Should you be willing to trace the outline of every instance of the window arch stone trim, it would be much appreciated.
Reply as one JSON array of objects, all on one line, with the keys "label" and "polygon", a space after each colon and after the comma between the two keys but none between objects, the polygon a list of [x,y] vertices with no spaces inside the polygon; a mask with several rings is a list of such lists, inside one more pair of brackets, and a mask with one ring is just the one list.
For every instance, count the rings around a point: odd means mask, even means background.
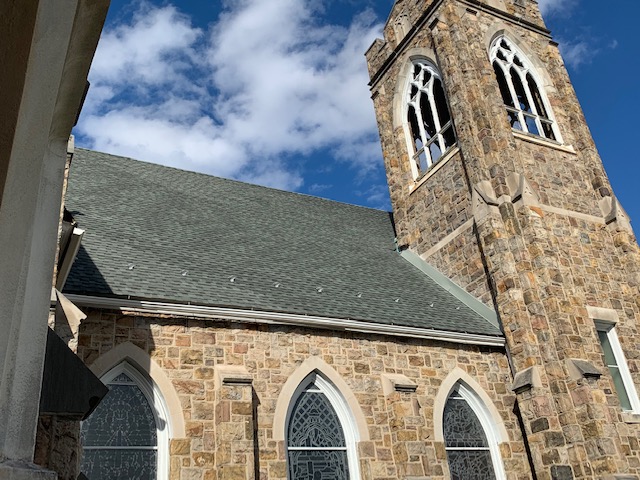
[{"label": "window arch stone trim", "polygon": [[434,440],[445,445],[443,417],[445,406],[454,388],[459,385],[464,392],[463,396],[481,423],[488,442],[494,469],[495,479],[500,480],[505,480],[506,476],[499,445],[508,441],[508,434],[501,416],[490,398],[484,390],[473,378],[457,366],[444,380],[434,402]]},{"label": "window arch stone trim", "polygon": [[170,438],[182,438],[186,437],[183,411],[177,393],[171,381],[157,363],[145,352],[131,342],[126,342],[116,346],[96,359],[89,367],[96,376],[101,378],[123,362],[129,363],[141,373],[147,376],[149,381],[158,389],[166,407],[168,415]]},{"label": "window arch stone trim", "polygon": [[395,90],[393,94],[393,109],[392,122],[394,131],[399,128],[404,128],[406,121],[405,117],[406,111],[405,105],[406,93],[410,80],[411,66],[416,61],[420,60],[428,62],[437,67],[436,57],[435,53],[432,49],[425,47],[415,47],[406,51],[403,56],[403,60],[399,64],[401,66],[398,72]]},{"label": "window arch stone trim", "polygon": [[[514,112],[518,112],[519,123],[524,123],[519,127],[514,127],[514,134],[522,130],[523,134],[528,135],[548,141],[555,145],[563,145],[564,141],[548,92],[554,92],[555,88],[546,66],[534,52],[518,36],[514,34],[502,23],[495,23],[485,35],[488,56],[491,67],[502,71],[511,94],[515,102],[517,96],[513,82],[514,76],[513,69],[519,70],[514,74],[522,85],[530,112],[528,113],[517,105],[513,106]],[[504,62],[496,58],[499,47],[498,45],[503,39],[513,53],[523,64],[510,62],[512,72],[504,69]],[[533,126],[525,123],[526,118],[535,123],[535,128],[538,132],[528,133]],[[533,85],[529,84],[523,72],[526,72],[526,77],[532,79]],[[534,96],[534,90],[539,94]],[[507,108],[508,112],[513,110]]]},{"label": "window arch stone trim", "polygon": [[331,383],[336,390],[340,393],[353,418],[353,422],[357,432],[357,438],[358,442],[370,440],[369,431],[363,412],[352,390],[335,369],[318,357],[313,356],[306,359],[289,377],[279,394],[274,415],[273,426],[273,440],[285,442],[285,435],[287,420],[287,416],[292,399],[296,396],[301,383],[310,375],[315,372],[320,374]]},{"label": "window arch stone trim", "polygon": [[[413,179],[417,181],[434,168],[438,162],[450,157],[451,151],[457,147],[457,137],[445,84],[433,50],[425,47],[416,47],[405,53],[395,86],[393,101],[393,121],[394,134],[397,138],[404,137],[406,144],[406,159],[404,168],[411,172]],[[405,147],[399,145],[400,151],[404,153]],[[421,66],[421,72],[416,71],[417,66]],[[414,123],[409,117],[414,118]]]},{"label": "window arch stone trim", "polygon": [[493,430],[498,444],[507,442],[509,438],[508,433],[501,416],[491,399],[485,391],[472,377],[459,367],[456,367],[445,379],[442,383],[434,402],[434,440],[438,442],[444,442],[443,425],[443,414],[445,405],[454,387],[460,383],[470,390],[476,395],[483,406],[486,414],[492,422],[493,426]]}]

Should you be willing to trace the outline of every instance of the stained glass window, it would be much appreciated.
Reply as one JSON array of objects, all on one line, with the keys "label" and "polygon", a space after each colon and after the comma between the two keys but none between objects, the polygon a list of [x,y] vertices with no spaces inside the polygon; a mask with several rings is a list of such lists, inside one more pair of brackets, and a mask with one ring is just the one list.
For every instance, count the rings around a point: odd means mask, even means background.
[{"label": "stained glass window", "polygon": [[289,480],[349,480],[349,471],[348,450],[342,423],[325,392],[312,380],[306,386],[297,398],[291,411],[288,423],[287,436]]},{"label": "stained glass window", "polygon": [[480,420],[458,386],[451,393],[444,408],[443,421],[444,437],[451,478],[453,480],[495,480],[496,476],[489,442],[485,431]]},{"label": "stained glass window", "polygon": [[81,423],[81,443],[83,447],[81,470],[91,480],[111,480],[116,479],[139,480],[156,480],[158,471],[158,426],[151,401],[129,373],[123,371],[107,382],[109,392],[88,419]]},{"label": "stained glass window", "polygon": [[532,69],[524,56],[504,37],[500,37],[493,44],[490,55],[496,77],[500,90],[503,102],[512,128],[551,140],[559,140],[555,124],[548,114],[543,97],[537,83],[532,74]]},{"label": "stained glass window", "polygon": [[407,93],[407,123],[413,151],[413,162],[414,172],[418,177],[434,164],[456,143],[456,139],[440,74],[431,64],[425,61],[418,61],[412,65],[411,79]]}]

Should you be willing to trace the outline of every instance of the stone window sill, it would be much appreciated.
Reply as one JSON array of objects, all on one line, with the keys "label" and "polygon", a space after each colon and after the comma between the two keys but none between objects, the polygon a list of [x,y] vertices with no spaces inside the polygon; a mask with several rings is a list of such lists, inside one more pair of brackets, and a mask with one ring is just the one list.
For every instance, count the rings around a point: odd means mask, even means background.
[{"label": "stone window sill", "polygon": [[459,152],[460,148],[457,146],[455,146],[444,155],[443,157],[421,176],[416,179],[414,184],[410,188],[409,194],[413,193],[429,178],[434,174],[445,164]]},{"label": "stone window sill", "polygon": [[576,155],[577,153],[571,145],[564,145],[554,141],[522,132],[518,130],[512,129],[513,136],[519,139],[531,143],[538,145],[546,146],[550,148],[564,152]]},{"label": "stone window sill", "polygon": [[629,411],[623,411],[622,414],[622,418],[625,423],[630,424],[640,424],[640,414],[638,413],[633,412]]}]

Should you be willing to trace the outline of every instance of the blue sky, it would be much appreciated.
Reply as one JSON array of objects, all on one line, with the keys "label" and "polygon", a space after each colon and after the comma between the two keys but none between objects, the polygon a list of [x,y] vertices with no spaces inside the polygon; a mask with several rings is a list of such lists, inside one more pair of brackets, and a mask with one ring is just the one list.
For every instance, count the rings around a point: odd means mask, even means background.
[{"label": "blue sky", "polygon": [[[363,53],[379,33],[394,1],[390,0],[191,0],[185,2],[113,0],[90,76],[92,86],[75,132],[77,145],[120,155],[377,208],[390,209],[374,114],[367,85],[368,79]],[[617,196],[636,225],[640,220],[640,203],[636,185],[640,177],[640,167],[635,147],[635,117],[640,110],[638,87],[640,48],[633,21],[640,13],[638,0],[617,0],[614,8],[603,9],[596,0],[539,0],[548,25],[560,43],[574,85]]]}]

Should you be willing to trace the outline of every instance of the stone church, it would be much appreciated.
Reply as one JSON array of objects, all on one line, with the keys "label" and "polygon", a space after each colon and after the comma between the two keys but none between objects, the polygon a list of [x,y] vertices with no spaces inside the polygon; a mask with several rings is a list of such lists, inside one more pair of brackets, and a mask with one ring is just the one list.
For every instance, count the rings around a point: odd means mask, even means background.
[{"label": "stone church", "polygon": [[[63,257],[57,302],[68,313],[54,329],[111,390],[81,426],[40,424],[40,461],[74,479],[80,469],[88,479],[231,480],[640,479],[640,330],[640,252],[628,219],[612,190],[559,53],[534,0],[396,0],[383,34],[365,53],[394,213],[389,213],[261,187],[81,149],[73,151],[65,204]],[[55,444],[79,438],[82,451],[78,455]]]}]

